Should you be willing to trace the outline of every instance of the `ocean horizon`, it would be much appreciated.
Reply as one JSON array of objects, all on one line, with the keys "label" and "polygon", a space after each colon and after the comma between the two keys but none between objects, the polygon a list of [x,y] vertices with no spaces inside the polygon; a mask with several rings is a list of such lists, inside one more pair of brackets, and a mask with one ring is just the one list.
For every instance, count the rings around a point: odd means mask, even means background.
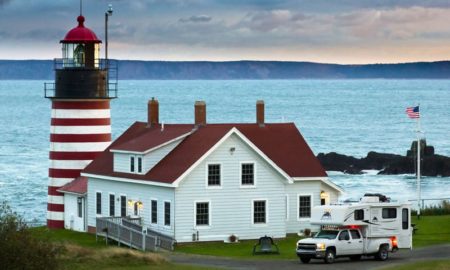
[{"label": "ocean horizon", "polygon": [[[406,107],[420,105],[422,129],[428,145],[434,146],[437,154],[450,156],[450,80],[395,80],[373,79],[356,80],[340,79],[312,80],[120,80],[118,98],[111,101],[112,134],[114,140],[135,121],[147,121],[147,101],[153,97],[160,101],[160,121],[166,123],[194,123],[194,101],[205,100],[207,108],[207,123],[238,123],[255,122],[255,102],[260,99],[265,101],[265,122],[294,122],[315,154],[332,152],[359,157],[363,157],[370,151],[405,155],[416,135],[416,121],[408,118],[405,112]],[[14,81],[0,81],[0,135],[0,200],[7,200],[14,210],[29,220],[35,219],[42,223],[46,220],[49,139],[51,102],[44,98],[43,80],[18,80]],[[414,175],[378,175],[372,170],[363,175],[348,175],[329,171],[330,180],[342,187],[346,192],[341,199],[359,199],[365,192],[382,193],[398,200],[411,200],[416,198],[416,181]],[[450,177],[424,177],[422,183],[422,198],[450,198]]]}]

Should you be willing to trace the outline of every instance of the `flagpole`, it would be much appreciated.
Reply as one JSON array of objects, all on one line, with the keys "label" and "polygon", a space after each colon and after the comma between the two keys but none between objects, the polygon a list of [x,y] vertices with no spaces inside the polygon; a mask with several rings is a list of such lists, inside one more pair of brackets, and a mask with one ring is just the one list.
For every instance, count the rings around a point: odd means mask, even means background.
[{"label": "flagpole", "polygon": [[420,157],[420,132],[420,117],[418,117],[417,120],[417,184],[418,208],[417,214],[420,219],[421,209],[421,176]]}]

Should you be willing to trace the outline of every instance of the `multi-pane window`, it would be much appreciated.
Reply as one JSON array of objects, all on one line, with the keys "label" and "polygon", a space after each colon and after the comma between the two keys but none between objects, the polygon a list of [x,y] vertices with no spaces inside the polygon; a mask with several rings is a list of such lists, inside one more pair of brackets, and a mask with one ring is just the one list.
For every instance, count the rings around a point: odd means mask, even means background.
[{"label": "multi-pane window", "polygon": [[171,205],[170,207],[170,202],[164,202],[164,225],[166,226],[170,226],[171,224],[171,215],[170,211]]},{"label": "multi-pane window", "polygon": [[387,219],[396,218],[397,216],[397,209],[395,208],[383,208],[382,211],[382,217],[383,219]]},{"label": "multi-pane window", "polygon": [[221,164],[209,164],[208,167],[208,186],[220,186],[221,184],[220,165]]},{"label": "multi-pane window", "polygon": [[253,223],[256,224],[262,224],[266,223],[266,201],[264,200],[253,201]]},{"label": "multi-pane window", "polygon": [[137,164],[138,162],[137,167],[138,173],[142,173],[142,158],[140,157],[137,158]]},{"label": "multi-pane window", "polygon": [[110,194],[109,197],[109,214],[110,216],[114,216],[115,214],[115,196],[114,194]]},{"label": "multi-pane window", "polygon": [[205,225],[209,225],[209,203],[207,202],[200,202],[196,203],[196,225],[198,226]]},{"label": "multi-pane window", "polygon": [[134,156],[131,156],[130,159],[130,172],[134,172],[135,170],[135,160]]},{"label": "multi-pane window", "polygon": [[299,196],[299,218],[310,218],[311,216],[311,196],[309,195],[301,195],[303,196]]},{"label": "multi-pane window", "polygon": [[121,208],[120,206],[121,210],[121,216],[123,217],[127,215],[127,201],[126,196],[122,196],[124,195],[120,196]]},{"label": "multi-pane window", "polygon": [[252,163],[244,163],[242,164],[241,165],[241,184],[244,185],[254,185],[254,164]]},{"label": "multi-pane window", "polygon": [[156,200],[152,200],[151,203],[151,223],[153,224],[157,224],[157,202]]},{"label": "multi-pane window", "polygon": [[101,192],[97,192],[96,195],[96,213],[100,215],[101,215],[102,212],[101,205],[102,207],[101,202],[101,196],[102,198],[101,194],[102,196]]}]

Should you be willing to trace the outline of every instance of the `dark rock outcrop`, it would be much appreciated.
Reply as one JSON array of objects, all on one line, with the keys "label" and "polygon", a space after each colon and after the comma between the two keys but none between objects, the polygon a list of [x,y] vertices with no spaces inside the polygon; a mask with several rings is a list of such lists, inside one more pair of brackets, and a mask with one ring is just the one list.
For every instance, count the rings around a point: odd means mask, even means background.
[{"label": "dark rock outcrop", "polygon": [[[365,158],[357,158],[350,156],[340,154],[333,152],[326,154],[321,153],[317,156],[323,167],[328,171],[339,171],[350,174],[361,174],[363,170],[380,170],[379,174],[416,174],[417,158],[417,142],[413,142],[410,150],[408,150],[406,156],[385,153],[369,152]],[[435,154],[433,146],[427,146],[425,140],[421,140],[421,175],[428,176],[437,176],[450,177],[450,157]]]}]

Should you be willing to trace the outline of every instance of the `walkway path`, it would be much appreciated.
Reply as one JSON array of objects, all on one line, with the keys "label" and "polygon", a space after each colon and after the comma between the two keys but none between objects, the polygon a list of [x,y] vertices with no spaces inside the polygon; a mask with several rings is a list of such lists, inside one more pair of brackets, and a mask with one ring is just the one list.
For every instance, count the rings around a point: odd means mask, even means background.
[{"label": "walkway path", "polygon": [[332,270],[347,269],[375,269],[390,265],[403,264],[410,262],[421,260],[442,259],[450,259],[450,243],[448,244],[416,249],[412,251],[400,251],[394,254],[390,253],[389,259],[384,262],[376,261],[370,257],[364,258],[360,261],[354,262],[346,258],[339,258],[330,269],[329,265],[324,264],[322,260],[313,260],[308,264],[303,264],[298,260],[270,260],[266,259],[252,260],[235,259],[219,257],[198,255],[193,255],[178,253],[169,253],[167,256],[171,262],[179,264],[185,264],[205,266],[229,269],[263,269],[272,270],[277,269],[281,270],[296,269],[320,269]]}]

